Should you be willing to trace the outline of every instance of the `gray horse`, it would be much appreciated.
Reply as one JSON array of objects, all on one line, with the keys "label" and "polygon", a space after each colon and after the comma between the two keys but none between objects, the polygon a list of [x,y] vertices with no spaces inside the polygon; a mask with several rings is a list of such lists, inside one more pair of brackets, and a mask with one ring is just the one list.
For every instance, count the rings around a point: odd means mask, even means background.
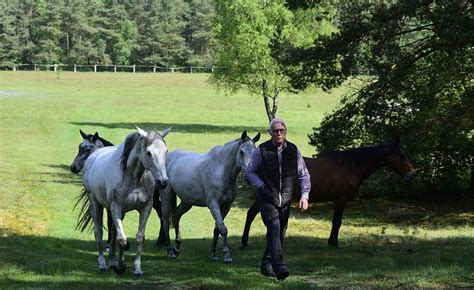
[{"label": "gray horse", "polygon": [[[99,253],[99,270],[106,271],[106,265],[102,247],[102,216],[104,207],[111,210],[116,231],[111,242],[109,254],[111,267],[114,267],[117,273],[123,273],[126,267],[124,261],[123,252],[128,243],[122,223],[123,218],[126,212],[133,210],[139,210],[139,227],[136,235],[137,249],[134,265],[135,267],[134,276],[143,276],[141,268],[141,254],[143,246],[146,223],[150,214],[153,202],[153,195],[156,181],[159,187],[166,187],[168,180],[166,169],[166,160],[167,148],[163,138],[168,133],[170,129],[160,132],[153,131],[146,132],[137,127],[137,132],[128,135],[125,141],[118,146],[100,148],[94,151],[87,159],[84,166],[83,183],[84,187],[83,196],[84,203],[79,223],[83,224],[82,229],[93,219],[94,225],[94,231]],[[120,246],[118,258],[115,257],[115,238]]]},{"label": "gray horse", "polygon": [[[167,253],[170,258],[174,258],[180,246],[181,240],[179,229],[179,222],[182,215],[190,210],[192,206],[208,207],[215,221],[214,233],[210,256],[212,260],[217,260],[216,251],[217,240],[220,232],[223,240],[224,263],[232,263],[227,242],[227,230],[224,221],[236,196],[237,182],[237,177],[240,171],[245,170],[255,149],[255,143],[260,139],[260,132],[252,139],[247,136],[247,132],[243,131],[241,138],[229,142],[222,146],[218,146],[213,148],[205,154],[198,154],[193,152],[180,150],[169,153],[167,159],[167,171],[169,179],[169,186],[160,193],[162,204],[162,222],[167,243]],[[173,250],[169,236],[169,223],[171,199],[175,193],[180,198],[181,203],[173,212],[172,221],[175,228],[177,250]]]}]

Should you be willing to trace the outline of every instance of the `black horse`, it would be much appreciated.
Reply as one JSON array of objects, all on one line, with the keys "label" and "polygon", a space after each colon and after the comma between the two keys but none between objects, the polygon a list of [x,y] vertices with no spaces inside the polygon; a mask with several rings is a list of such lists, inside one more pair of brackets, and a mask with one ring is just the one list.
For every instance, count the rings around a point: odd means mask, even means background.
[{"label": "black horse", "polygon": [[[79,149],[77,154],[71,166],[71,172],[77,174],[81,171],[87,158],[93,153],[96,149],[108,146],[114,146],[112,143],[106,140],[99,136],[98,132],[95,132],[95,134],[87,134],[80,130],[80,133],[83,139],[83,140],[79,145]],[[107,210],[107,226],[108,232],[107,245],[106,247],[108,250],[110,241],[114,226],[110,210]],[[154,197],[154,202],[153,207],[156,211],[159,217],[160,222],[161,224],[161,203],[159,195],[159,191],[155,188]],[[157,248],[165,244],[164,241],[164,233],[162,227],[160,227],[159,235],[155,244]],[[177,197],[173,196],[172,203],[172,209],[176,208],[176,198]]]},{"label": "black horse", "polygon": [[[415,173],[415,170],[409,160],[402,151],[398,142],[388,144],[384,144],[375,146],[351,149],[346,151],[334,152],[326,154],[317,158],[304,158],[307,167],[311,178],[311,191],[309,195],[309,202],[323,202],[332,201],[334,206],[334,213],[332,221],[332,229],[328,241],[329,245],[337,247],[339,230],[342,222],[343,211],[349,201],[353,199],[363,181],[380,168],[384,166],[387,166],[402,176],[407,181],[411,180]],[[244,231],[241,239],[242,249],[248,248],[248,237],[251,224],[255,218],[259,211],[258,203],[254,202],[248,211]],[[295,200],[299,198],[299,190],[297,187],[293,195]]]}]

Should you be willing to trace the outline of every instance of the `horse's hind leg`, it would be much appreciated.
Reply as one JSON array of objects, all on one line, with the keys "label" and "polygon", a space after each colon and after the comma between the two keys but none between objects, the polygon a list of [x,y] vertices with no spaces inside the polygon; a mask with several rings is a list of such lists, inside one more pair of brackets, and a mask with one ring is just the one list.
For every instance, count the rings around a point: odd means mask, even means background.
[{"label": "horse's hind leg", "polygon": [[111,240],[113,233],[114,230],[113,221],[112,215],[110,210],[106,209],[107,215],[107,224],[108,236],[106,246],[106,251],[109,251]]},{"label": "horse's hind leg", "polygon": [[98,258],[99,269],[101,272],[105,272],[107,268],[102,246],[102,240],[103,232],[102,228],[103,214],[103,207],[95,201],[91,199],[91,215],[93,219],[94,225],[94,234],[96,241],[97,244],[99,257]]},{"label": "horse's hind leg", "polygon": [[241,249],[244,250],[248,248],[248,241],[250,228],[253,221],[260,210],[259,206],[256,200],[254,202],[247,212],[247,215],[244,229],[241,240]]},{"label": "horse's hind leg", "polygon": [[169,258],[176,258],[177,250],[172,247],[170,238],[169,233],[170,219],[171,197],[173,193],[171,187],[168,183],[168,187],[160,193],[161,199],[161,209],[162,213],[161,222],[161,227],[164,233],[165,241],[167,248],[167,254]]},{"label": "horse's hind leg", "polygon": [[180,248],[181,243],[180,226],[179,227],[181,217],[187,212],[191,209],[192,205],[182,202],[181,202],[179,206],[175,209],[172,215],[172,219],[173,225],[175,229],[176,240],[176,247],[178,251]]},{"label": "horse's hind leg", "polygon": [[162,208],[160,194],[158,187],[156,186],[154,191],[153,202],[153,207],[155,210],[157,214],[160,221],[160,229],[159,234],[155,243],[154,246],[157,249],[165,245],[166,241],[165,239],[163,227],[163,223],[161,219],[162,217]]}]

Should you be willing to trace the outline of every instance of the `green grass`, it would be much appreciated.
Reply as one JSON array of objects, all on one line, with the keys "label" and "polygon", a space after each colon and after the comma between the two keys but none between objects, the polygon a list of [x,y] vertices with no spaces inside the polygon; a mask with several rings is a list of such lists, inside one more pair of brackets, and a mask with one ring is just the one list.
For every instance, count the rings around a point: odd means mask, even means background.
[{"label": "green grass", "polygon": [[[292,276],[282,284],[259,275],[259,262],[263,252],[265,228],[258,216],[251,230],[250,249],[242,253],[239,242],[247,208],[252,202],[248,188],[243,185],[239,187],[240,194],[226,220],[229,230],[231,252],[235,261],[231,266],[208,260],[213,221],[207,208],[194,208],[182,218],[183,253],[175,260],[167,259],[164,250],[155,250],[152,245],[158,231],[158,221],[154,212],[148,221],[143,259],[144,278],[136,279],[132,277],[134,242],[127,256],[128,270],[122,277],[110,272],[98,274],[96,249],[92,234],[74,231],[77,213],[71,209],[81,188],[81,177],[70,173],[69,166],[77,152],[77,146],[81,141],[79,129],[89,133],[97,132],[117,145],[138,125],[146,129],[162,129],[173,125],[173,131],[166,137],[169,150],[184,149],[202,152],[236,138],[246,129],[252,137],[259,131],[264,133],[267,125],[262,99],[242,92],[228,97],[206,84],[207,74],[164,74],[13,72],[0,72],[0,288],[35,287],[47,288],[150,287],[262,288],[361,287],[430,287],[474,287],[474,211],[471,200],[448,202],[363,200],[351,203],[345,214],[340,236],[341,249],[330,249],[326,244],[331,225],[331,204],[312,205],[308,214],[293,210],[285,243],[285,256]],[[314,149],[308,145],[307,134],[319,123],[324,115],[336,107],[339,99],[347,90],[347,85],[329,95],[313,89],[298,95],[281,95],[278,114],[287,121],[289,129],[288,138],[297,144],[304,155],[311,155]],[[129,213],[124,226],[131,241],[137,228],[137,213]]]}]

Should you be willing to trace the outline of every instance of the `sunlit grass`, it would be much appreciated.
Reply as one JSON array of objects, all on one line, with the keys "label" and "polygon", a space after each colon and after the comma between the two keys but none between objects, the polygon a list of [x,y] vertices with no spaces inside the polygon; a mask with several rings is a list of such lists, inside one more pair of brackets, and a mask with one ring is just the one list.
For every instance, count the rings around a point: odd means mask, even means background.
[{"label": "sunlit grass", "polygon": [[[252,202],[248,186],[240,185],[238,198],[226,219],[234,264],[229,266],[209,261],[208,256],[214,222],[207,208],[194,208],[182,218],[181,226],[183,241],[181,256],[175,260],[167,259],[164,250],[155,250],[152,245],[160,227],[154,211],[147,226],[143,263],[144,277],[138,280],[131,275],[134,246],[133,238],[137,227],[137,213],[126,214],[125,228],[132,243],[132,250],[126,254],[129,270],[121,277],[111,273],[98,273],[95,243],[91,232],[81,233],[74,230],[77,214],[73,209],[75,198],[81,188],[81,176],[70,173],[69,166],[75,156],[81,139],[79,129],[89,133],[97,132],[117,145],[138,125],[146,129],[163,129],[172,125],[174,130],[166,137],[169,150],[186,149],[202,152],[236,138],[246,128],[251,136],[265,131],[267,122],[261,98],[241,92],[228,97],[206,84],[207,74],[163,74],[16,72],[0,72],[0,235],[0,288],[98,288],[133,287],[280,288],[282,284],[259,275],[259,262],[263,252],[265,228],[259,216],[252,226],[249,251],[240,251],[240,235],[244,225],[246,210]],[[293,209],[285,245],[285,256],[292,276],[283,284],[286,288],[333,287],[403,287],[473,287],[474,240],[472,203],[465,202],[390,201],[373,199],[361,202],[352,202],[346,210],[340,234],[341,249],[331,249],[325,244],[331,228],[332,210],[330,204],[313,205],[307,214]],[[347,91],[347,86],[329,94],[313,89],[298,95],[281,95],[279,114],[287,121],[289,129],[288,138],[297,144],[304,155],[311,155],[314,149],[308,145],[307,135],[336,105],[342,94]]]}]

